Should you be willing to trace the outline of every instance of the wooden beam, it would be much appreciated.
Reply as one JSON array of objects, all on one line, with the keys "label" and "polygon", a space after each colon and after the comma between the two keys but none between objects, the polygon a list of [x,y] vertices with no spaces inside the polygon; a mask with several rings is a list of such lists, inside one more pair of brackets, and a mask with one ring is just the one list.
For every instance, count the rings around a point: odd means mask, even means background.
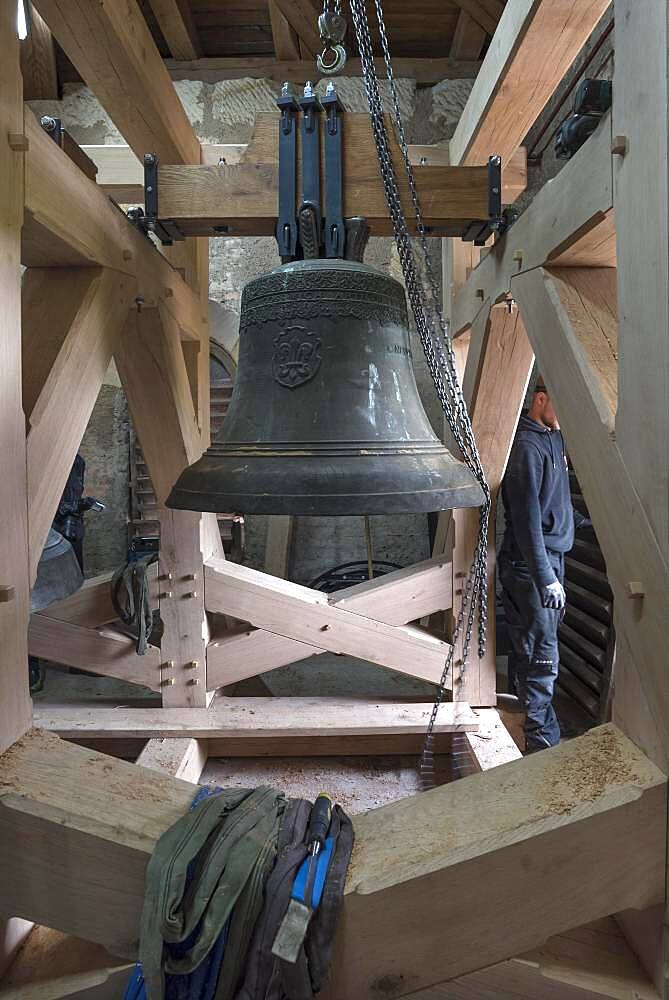
[{"label": "wooden beam", "polygon": [[0,606],[0,752],[10,746],[30,726],[31,704],[26,676],[27,628],[29,613],[29,577],[25,423],[21,395],[21,228],[23,217],[25,151],[10,146],[8,136],[24,134],[24,115],[15,4],[4,2],[0,4],[0,35],[3,40],[3,56],[0,60],[0,259],[0,450],[3,457],[3,471],[0,482],[0,584],[3,600]]},{"label": "wooden beam", "polygon": [[199,339],[203,318],[200,301],[189,288],[181,276],[147,238],[143,236],[109,200],[93,181],[86,177],[41,128],[31,112],[26,111],[25,130],[29,143],[29,151],[25,156],[25,217],[22,235],[21,262],[28,267],[88,267],[97,265],[118,271],[136,279],[138,296],[146,306],[157,305],[160,300],[180,326],[181,335]]},{"label": "wooden beam", "polygon": [[529,208],[511,228],[486,254],[455,297],[451,314],[451,328],[454,335],[467,328],[478,313],[484,299],[489,298],[493,304],[510,296],[512,278],[519,273],[559,260],[573,247],[580,245],[578,266],[602,266],[598,240],[591,246],[592,256],[587,256],[584,239],[602,224],[609,228],[613,196],[611,143],[611,118],[607,115],[595,133],[565,166],[556,177],[539,192]]},{"label": "wooden beam", "polygon": [[195,461],[201,453],[199,434],[185,364],[178,337],[173,325],[164,323],[166,312],[153,308],[143,308],[131,312],[115,354],[118,370],[128,398],[131,412],[159,505],[163,504],[174,483],[185,467]]},{"label": "wooden beam", "polygon": [[152,9],[162,33],[174,59],[179,61],[194,60],[199,59],[202,55],[202,47],[189,0],[149,0]]},{"label": "wooden beam", "polygon": [[22,317],[24,368],[26,383],[25,399],[29,402],[27,450],[30,564],[31,583],[35,579],[39,560],[69,474],[135,294],[135,280],[106,269],[50,269],[28,269],[24,276]]},{"label": "wooden beam", "polygon": [[[329,604],[377,619],[391,625],[402,625],[451,606],[452,602],[451,567],[447,556],[440,556],[337,592],[328,597]],[[216,688],[319,653],[325,650],[300,641],[260,629],[244,630],[213,637],[207,651],[207,675],[209,688]]]},{"label": "wooden beam", "polygon": [[136,0],[127,0],[123,3],[90,4],[84,0],[36,0],[35,4],[59,43],[84,80],[94,93],[130,146],[140,158],[147,152],[154,152],[160,161],[167,163],[200,163],[199,144],[161,58]]},{"label": "wooden beam", "polygon": [[104,676],[113,677],[160,691],[160,650],[150,645],[145,656],[137,656],[135,640],[110,629],[99,631],[38,615],[31,615],[28,637],[28,648],[30,655]]},{"label": "wooden beam", "polygon": [[60,99],[54,40],[48,27],[40,15],[31,4],[25,4],[29,6],[28,27],[28,36],[20,43],[20,61],[23,80],[23,100],[48,100],[55,101]]},{"label": "wooden beam", "polygon": [[300,48],[297,34],[288,21],[275,0],[269,0],[269,13],[276,60],[300,60]]},{"label": "wooden beam", "polygon": [[609,0],[509,0],[504,11],[451,142],[451,163],[456,164],[484,164],[492,154],[500,155],[504,166],[523,140],[609,5]]},{"label": "wooden beam", "polygon": [[[85,580],[79,590],[62,600],[54,602],[38,613],[44,617],[60,620],[87,628],[94,628],[118,619],[118,615],[111,601],[111,580],[114,573],[108,572]],[[157,564],[150,564],[147,570],[150,592],[150,599],[152,606],[157,607],[159,586]]]},{"label": "wooden beam", "polygon": [[[324,594],[299,585],[270,576],[249,568],[218,560],[210,560],[206,567],[206,598],[208,611],[229,615],[257,626],[269,632],[337,653],[347,653],[403,673],[437,683],[440,677],[448,651],[448,645],[418,628],[389,625],[380,620],[344,609],[330,603]],[[224,683],[231,683],[233,678],[226,678]]]},{"label": "wooden beam", "polygon": [[502,720],[498,711],[493,708],[477,709],[475,713],[479,723],[478,731],[466,733],[464,738],[471,751],[478,770],[483,771],[523,758],[521,752]]},{"label": "wooden beam", "polygon": [[[616,58],[616,95],[613,111],[613,134],[626,137],[627,153],[613,156],[615,209],[617,222],[618,289],[620,313],[619,345],[621,361],[619,373],[619,407],[616,422],[616,440],[664,555],[669,561],[669,450],[666,433],[669,426],[669,342],[659,331],[669,327],[669,199],[667,191],[667,165],[669,161],[669,131],[664,114],[657,119],[657,111],[666,105],[669,82],[667,66],[661,54],[669,42],[669,34],[660,4],[652,3],[643,17],[633,3],[618,0],[615,6],[616,19],[626,27],[620,62]],[[642,190],[654,190],[653,204],[640,195]],[[647,60],[639,47],[649,45]],[[655,123],[647,137],[646,124]],[[647,149],[644,137],[651,139]]]},{"label": "wooden beam", "polygon": [[80,1000],[109,1000],[123,995],[133,964],[109,954],[103,947],[43,926],[36,926],[32,932],[0,985],[0,996],[5,1000],[59,1000],[68,996]]},{"label": "wooden beam", "polygon": [[[81,147],[98,168],[97,183],[110,197],[123,204],[143,203],[143,165],[127,145],[94,145]],[[503,175],[502,197],[504,204],[512,204],[527,187],[527,157],[525,147],[519,147],[507,166]],[[202,164],[217,166],[222,162],[228,165],[235,165],[244,161],[248,144],[202,144]],[[431,166],[449,166],[448,148],[442,146],[428,145],[409,145],[410,161],[414,167]]]},{"label": "wooden beam", "polygon": [[136,765],[197,784],[207,763],[207,746],[205,742],[191,737],[175,738],[158,738],[150,738],[136,761]]},{"label": "wooden beam", "polygon": [[165,583],[160,599],[160,614],[164,624],[164,630],[161,642],[161,679],[163,686],[163,705],[193,707],[207,705],[207,645],[209,634],[204,605],[203,553],[202,522],[207,519],[218,530],[214,514],[202,515],[198,512],[162,509],[159,513],[160,527],[160,552],[159,561],[160,577]]},{"label": "wooden beam", "polygon": [[266,573],[285,579],[289,576],[295,529],[295,519],[291,516],[283,515],[269,517],[267,532],[264,569]]},{"label": "wooden beam", "polygon": [[456,5],[464,12],[468,13],[478,26],[484,30],[488,35],[494,35],[501,17],[504,11],[504,4],[499,0],[455,0]]},{"label": "wooden beam", "polygon": [[[315,0],[274,0],[275,5],[293,30],[304,44],[311,55],[315,55],[321,52],[323,47],[318,29],[318,18],[321,11]],[[277,56],[281,58],[278,52]]]},{"label": "wooden beam", "polygon": [[459,14],[449,54],[451,59],[478,59],[487,38],[486,32],[471,16],[466,10],[462,9]]},{"label": "wooden beam", "polygon": [[[662,900],[666,826],[666,778],[614,727],[608,725],[546,752],[487,771],[354,818],[356,845],[338,930],[332,982],[324,998],[379,997],[378,982],[388,996],[397,996],[489,965],[542,944],[550,936],[623,907],[646,907]],[[135,955],[143,899],[145,866],[159,836],[190,808],[193,785],[64,742],[34,730],[0,761],[0,833],[5,846],[0,855],[0,912],[20,915],[105,945],[116,955]],[[471,907],[472,892],[486,905]]]},{"label": "wooden beam", "polygon": [[[381,735],[423,735],[433,705],[412,702],[405,704],[365,699],[305,698],[263,698],[219,697],[209,709],[194,709],[187,713],[175,708],[129,710],[63,706],[38,708],[35,717],[36,725],[64,738],[77,739],[137,738],[142,739],[190,737],[196,739],[295,739],[325,736],[342,738]],[[437,733],[472,732],[478,729],[477,717],[466,704],[445,703],[440,707],[436,728]]]},{"label": "wooden beam", "polygon": [[552,937],[539,948],[461,978],[433,986],[412,996],[412,1000],[540,1000],[619,1000],[634,997],[638,1000],[658,1000],[658,995],[612,918],[606,918]]},{"label": "wooden beam", "polygon": [[[669,695],[662,652],[666,641],[666,624],[669,619],[669,597],[666,586],[669,569],[615,439],[612,412],[591,363],[593,341],[607,339],[594,321],[592,308],[583,302],[580,291],[571,285],[572,268],[550,273],[538,268],[513,279],[513,292],[518,302],[542,372],[559,413],[568,448],[601,545],[622,626],[633,653],[642,686],[665,758],[669,762],[669,737],[664,720],[669,712]],[[628,585],[632,581],[642,581],[644,594],[639,600],[630,599]],[[609,270],[604,269],[600,294],[604,296]]]},{"label": "wooden beam", "polygon": [[[320,77],[311,59],[285,61],[263,56],[204,58],[187,64],[167,59],[166,66],[173,80],[195,80],[212,83],[224,80],[249,78],[262,79],[271,79],[278,83],[289,82],[303,85],[309,80],[317,82]],[[396,77],[414,79],[418,87],[433,86],[445,79],[474,79],[481,68],[481,62],[475,59],[431,58],[400,58],[393,58],[393,66]],[[360,77],[362,73],[359,57],[349,59],[339,75],[347,77]],[[375,59],[377,71],[382,77],[385,71],[382,58]]]},{"label": "wooden beam", "polygon": [[[277,210],[278,144],[279,114],[264,113],[256,116],[253,135],[242,164],[217,166],[160,166],[158,173],[161,217],[173,219],[185,234],[217,235],[216,226],[227,225],[229,234],[264,235],[274,234]],[[425,166],[416,172],[416,183],[424,210],[425,223],[440,232],[461,235],[468,220],[486,219],[488,215],[488,167]],[[372,129],[367,113],[347,113],[343,119],[343,161],[344,215],[354,215],[362,203],[373,235],[383,235],[392,232],[383,187],[379,174]],[[401,151],[390,129],[391,154],[396,168],[400,192],[408,197],[408,189]]]}]

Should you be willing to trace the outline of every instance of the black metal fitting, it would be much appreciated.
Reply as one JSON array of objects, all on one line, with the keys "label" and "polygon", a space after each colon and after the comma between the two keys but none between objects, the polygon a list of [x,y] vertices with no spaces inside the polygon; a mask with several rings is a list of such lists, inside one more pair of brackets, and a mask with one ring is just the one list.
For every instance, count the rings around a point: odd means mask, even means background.
[{"label": "black metal fitting", "polygon": [[58,117],[46,115],[40,118],[40,124],[42,128],[54,141],[59,147],[61,146],[62,136],[62,120]]},{"label": "black metal fitting", "polygon": [[282,87],[281,93],[277,100],[277,105],[281,112],[279,131],[279,208],[276,230],[278,251],[283,263],[287,263],[295,258],[298,236],[296,198],[296,116],[300,108],[292,93],[290,84],[286,82]]},{"label": "black metal fitting", "polygon": [[334,85],[329,83],[321,103],[326,116],[325,142],[325,254],[327,258],[343,258],[345,249],[346,237],[343,215],[342,142],[342,114],[344,110],[336,92]]},{"label": "black metal fitting", "polygon": [[156,154],[150,153],[144,155],[144,192],[145,200],[144,211],[132,210],[127,215],[145,234],[151,230],[164,246],[172,245],[174,241],[180,241],[184,239],[184,235],[176,224],[171,220],[160,220],[158,214],[158,160]]},{"label": "black metal fitting", "polygon": [[303,112],[302,127],[302,179],[303,201],[313,207],[315,212],[317,229],[316,238],[317,246],[321,241],[321,224],[320,155],[320,115],[322,108],[320,101],[309,81],[304,88],[304,93],[299,102]]}]

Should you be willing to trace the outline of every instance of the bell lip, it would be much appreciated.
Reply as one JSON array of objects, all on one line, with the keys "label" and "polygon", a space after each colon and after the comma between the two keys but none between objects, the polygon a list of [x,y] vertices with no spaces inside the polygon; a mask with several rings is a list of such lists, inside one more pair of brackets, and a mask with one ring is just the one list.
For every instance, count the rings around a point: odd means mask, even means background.
[{"label": "bell lip", "polygon": [[206,493],[185,489],[178,480],[166,501],[167,508],[219,513],[260,515],[331,516],[350,516],[410,513],[428,513],[444,510],[483,506],[485,499],[484,492],[478,482],[444,490],[419,490],[380,494],[327,494],[323,495]]}]

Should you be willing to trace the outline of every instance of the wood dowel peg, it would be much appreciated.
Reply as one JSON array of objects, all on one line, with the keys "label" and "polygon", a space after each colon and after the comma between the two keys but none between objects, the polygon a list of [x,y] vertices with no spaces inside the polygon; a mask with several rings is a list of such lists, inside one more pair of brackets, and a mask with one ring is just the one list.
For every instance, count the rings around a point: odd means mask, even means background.
[{"label": "wood dowel peg", "polygon": [[168,678],[163,678],[161,681],[161,686],[165,687],[169,686],[173,686],[175,684],[175,680],[172,676]]},{"label": "wood dowel peg", "polygon": [[19,132],[8,132],[8,143],[11,149],[15,151],[20,151],[24,152],[29,150],[29,141],[25,133]]},{"label": "wood dowel peg", "polygon": [[168,286],[166,286],[164,292],[165,298],[167,298],[172,297],[174,293],[172,288]]},{"label": "wood dowel peg", "polygon": [[197,660],[193,660],[186,663],[185,666],[186,669],[197,669],[199,665],[198,661]]},{"label": "wood dowel peg", "polygon": [[645,590],[642,582],[638,581],[629,581],[626,585],[626,590],[628,598],[643,598],[645,595]]},{"label": "wood dowel peg", "polygon": [[0,585],[0,603],[10,603],[14,600],[15,596],[15,587],[8,585]]},{"label": "wood dowel peg", "polygon": [[125,261],[131,261],[133,258],[133,253],[132,251],[128,249],[124,249],[122,252],[122,259]]},{"label": "wood dowel peg", "polygon": [[627,136],[623,135],[617,135],[613,137],[611,148],[612,155],[617,155],[623,157],[629,152],[629,140]]}]

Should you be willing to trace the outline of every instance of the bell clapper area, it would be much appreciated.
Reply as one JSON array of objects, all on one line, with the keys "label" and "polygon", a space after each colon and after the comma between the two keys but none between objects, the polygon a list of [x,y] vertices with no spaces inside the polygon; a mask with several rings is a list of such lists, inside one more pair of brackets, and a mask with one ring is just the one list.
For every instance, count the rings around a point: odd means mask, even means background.
[{"label": "bell clapper area", "polygon": [[176,1000],[375,1000],[408,996],[424,1000],[668,1000],[666,895],[669,686],[663,656],[669,638],[667,477],[668,270],[668,24],[664,0],[422,0],[410,10],[384,0],[177,0],[92,4],[79,0],[0,0],[0,342],[2,346],[0,525],[0,1000]]}]

